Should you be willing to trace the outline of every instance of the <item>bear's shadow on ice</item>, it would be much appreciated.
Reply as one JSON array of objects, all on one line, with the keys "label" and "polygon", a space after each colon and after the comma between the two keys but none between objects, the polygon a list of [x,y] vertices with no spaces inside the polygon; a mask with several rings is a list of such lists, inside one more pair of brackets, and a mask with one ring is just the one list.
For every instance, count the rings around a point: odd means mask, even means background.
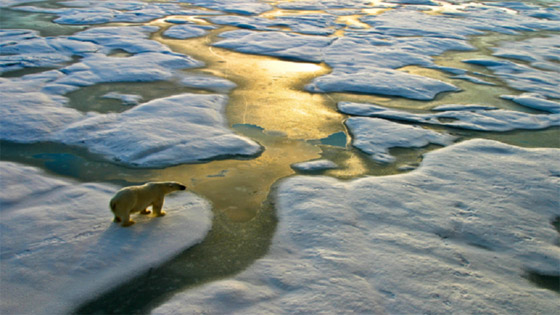
[{"label": "bear's shadow on ice", "polygon": [[[157,245],[159,241],[169,236],[166,229],[161,227],[166,223],[162,220],[168,220],[171,218],[163,217],[156,217],[152,214],[148,215],[139,215],[133,215],[136,224],[128,227],[121,227],[118,223],[112,222],[112,216],[107,217],[107,228],[99,236],[96,243],[93,243],[84,258],[91,263],[96,263],[93,261],[102,259],[113,258],[116,260],[125,260],[133,258],[137,255],[142,255],[143,251],[148,250],[152,247]],[[173,213],[177,209],[166,209]],[[93,257],[99,257],[96,259],[89,259]]]}]

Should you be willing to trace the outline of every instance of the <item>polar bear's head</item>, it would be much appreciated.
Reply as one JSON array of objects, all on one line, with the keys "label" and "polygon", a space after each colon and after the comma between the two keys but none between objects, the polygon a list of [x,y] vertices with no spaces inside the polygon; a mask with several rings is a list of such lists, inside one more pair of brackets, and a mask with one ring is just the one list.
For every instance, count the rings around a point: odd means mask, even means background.
[{"label": "polar bear's head", "polygon": [[156,183],[164,192],[166,194],[174,191],[181,190],[186,190],[186,186],[178,182],[170,181],[168,182],[160,182]]}]

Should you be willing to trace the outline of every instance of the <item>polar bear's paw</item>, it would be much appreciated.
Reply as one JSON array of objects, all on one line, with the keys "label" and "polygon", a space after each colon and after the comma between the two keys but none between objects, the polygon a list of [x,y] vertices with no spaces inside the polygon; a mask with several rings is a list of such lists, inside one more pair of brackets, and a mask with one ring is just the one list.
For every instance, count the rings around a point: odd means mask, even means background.
[{"label": "polar bear's paw", "polygon": [[139,213],[142,214],[146,215],[151,213],[151,211],[147,209],[145,209]]},{"label": "polar bear's paw", "polygon": [[131,220],[128,221],[123,223],[122,225],[123,227],[127,227],[132,225],[135,224],[135,221]]}]

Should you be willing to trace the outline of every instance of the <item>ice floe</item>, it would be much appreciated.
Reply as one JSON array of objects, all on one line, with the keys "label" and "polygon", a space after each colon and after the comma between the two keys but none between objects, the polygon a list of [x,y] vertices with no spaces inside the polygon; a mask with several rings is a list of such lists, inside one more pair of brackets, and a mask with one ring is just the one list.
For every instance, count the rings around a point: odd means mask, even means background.
[{"label": "ice floe", "polygon": [[413,99],[422,100],[431,100],[438,94],[442,92],[456,91],[460,90],[453,85],[442,81],[391,69],[376,68],[354,69],[340,69],[336,68],[329,74],[315,79],[304,88],[311,92],[351,92],[397,96]]},{"label": "ice floe", "polygon": [[227,12],[236,14],[251,15],[259,14],[273,9],[274,8],[270,5],[257,0],[231,0],[227,1],[215,0],[179,0],[179,2],[187,2],[191,4],[215,10]]},{"label": "ice floe", "polygon": [[560,98],[560,92],[557,87],[560,86],[560,77],[558,71],[542,71],[529,66],[515,63],[508,60],[478,59],[468,59],[462,61],[466,63],[487,67],[497,76],[507,82],[510,87],[523,91],[540,94],[547,97],[554,98]]},{"label": "ice floe", "polygon": [[333,169],[338,167],[338,165],[332,161],[325,159],[318,159],[320,160],[315,160],[304,162],[296,163],[291,165],[292,169],[303,172],[315,172],[322,171],[330,169]]},{"label": "ice floe", "polygon": [[233,82],[226,79],[209,75],[199,74],[186,74],[181,76],[179,81],[181,85],[190,87],[203,89],[210,90],[216,92],[223,93],[227,93],[231,90],[238,86]]},{"label": "ice floe", "polygon": [[166,30],[163,34],[168,37],[179,39],[184,39],[198,37],[202,36],[207,34],[208,29],[214,28],[210,26],[196,25],[182,24],[173,26]]},{"label": "ice floe", "polygon": [[107,1],[80,0],[76,1],[65,1],[61,3],[67,7],[52,8],[29,6],[19,6],[11,7],[15,10],[31,12],[49,13],[59,16],[53,20],[55,23],[64,24],[81,25],[88,24],[103,24],[113,22],[127,22],[136,23],[147,22],[170,15],[211,15],[219,13],[214,11],[192,10],[186,9],[178,3],[166,3],[134,1]]},{"label": "ice floe", "polygon": [[[76,55],[83,58],[59,69],[13,78],[1,78],[0,84],[4,105],[0,107],[1,139],[17,142],[31,142],[52,141],[87,147],[91,150],[123,163],[147,167],[160,167],[215,158],[257,155],[262,150],[259,145],[247,139],[237,136],[226,127],[223,109],[228,99],[217,95],[182,95],[141,105],[125,113],[100,115],[93,113],[86,114],[65,106],[68,100],[64,95],[79,88],[107,82],[145,82],[174,80],[185,86],[225,93],[235,87],[234,82],[209,75],[187,74],[177,70],[202,66],[203,63],[185,55],[172,52],[164,45],[148,39],[148,35],[160,28],[149,26],[132,27],[99,27],[80,32],[68,37],[44,38],[31,31],[7,31],[3,42],[7,54],[20,62],[18,66],[40,66],[36,64],[28,65],[23,62],[35,49],[64,62]],[[120,99],[125,103],[136,104],[140,101],[135,95],[123,95],[115,91],[104,96]],[[123,57],[109,55],[116,50],[122,50],[132,55]],[[14,64],[2,64],[4,70],[14,70]],[[126,153],[132,147],[137,147]]]},{"label": "ice floe", "polygon": [[212,218],[211,205],[203,199],[190,192],[175,193],[166,197],[164,208],[169,215],[159,218],[138,215],[135,219],[136,224],[128,228],[123,228],[112,222],[113,216],[108,207],[109,200],[119,187],[98,183],[80,183],[48,175],[38,169],[10,162],[0,162],[1,181],[0,200],[2,207],[0,214],[1,262],[1,290],[0,314],[56,314],[69,313],[80,304],[128,279],[159,265],[183,250],[202,241],[211,227]]},{"label": "ice floe", "polygon": [[63,76],[59,71],[53,70],[37,75],[31,75],[16,79],[0,78],[0,93],[2,96],[2,106],[0,106],[0,135],[1,139],[19,142],[29,142],[46,141],[51,133],[55,132],[76,121],[83,119],[84,115],[76,110],[65,106],[67,99],[59,95],[55,95],[43,92],[42,90],[47,82],[54,80]]},{"label": "ice floe", "polygon": [[205,161],[211,159],[242,156],[249,157],[258,155],[262,150],[261,146],[252,140],[237,135],[227,127],[224,112],[228,98],[222,95],[210,94],[193,94],[187,93],[154,100],[137,106],[125,112],[93,115],[51,135],[53,140],[71,145],[85,147],[92,152],[101,154],[115,161],[140,167],[157,167]]},{"label": "ice floe", "polygon": [[322,313],[332,310],[343,313],[381,314],[444,313],[555,313],[560,306],[556,292],[538,287],[525,278],[528,272],[557,276],[560,251],[555,243],[558,235],[550,222],[560,215],[558,200],[560,149],[524,149],[486,140],[471,140],[429,153],[418,169],[406,174],[381,177],[368,177],[348,182],[326,177],[295,176],[282,181],[276,193],[279,222],[268,253],[239,275],[184,291],[153,310],[152,314],[228,313],[233,314],[262,313]]},{"label": "ice floe", "polygon": [[339,102],[338,107],[341,112],[352,115],[382,118],[400,121],[405,121],[423,124],[437,125],[484,131],[507,131],[519,129],[544,129],[553,126],[560,126],[560,114],[533,114],[508,110],[479,108],[479,105],[456,105],[447,109],[444,107],[436,108],[436,112],[430,113],[414,113],[396,109],[392,109],[373,104],[346,102]]},{"label": "ice floe", "polygon": [[0,57],[0,73],[28,68],[41,67],[59,67],[71,61],[73,56],[85,56],[86,54],[95,52],[99,47],[91,43],[80,41],[76,41],[62,37],[41,37],[37,31],[27,30],[0,30],[0,48],[2,53]]},{"label": "ice floe", "polygon": [[259,54],[293,59],[303,61],[319,62],[322,61],[322,49],[330,44],[335,39],[321,36],[299,35],[275,31],[263,32],[243,30],[225,32],[219,35],[224,39],[212,45],[219,47],[234,50],[245,53]]},{"label": "ice floe", "polygon": [[520,105],[531,108],[543,111],[554,113],[560,113],[560,103],[544,99],[543,97],[537,94],[527,93],[519,95],[500,95],[501,98],[510,100]]},{"label": "ice floe", "polygon": [[389,121],[384,119],[363,117],[351,117],[345,123],[353,137],[351,144],[371,156],[371,158],[379,162],[389,163],[396,159],[389,152],[389,148],[402,147],[410,148],[415,147],[424,147],[431,143],[442,145],[451,145],[457,137],[416,126],[407,125]]},{"label": "ice floe", "polygon": [[522,41],[517,41],[502,43],[497,47],[493,49],[493,55],[499,57],[520,60],[528,62],[534,67],[541,69],[560,72],[560,65],[557,64],[560,60],[560,47],[550,43],[560,43],[560,35],[554,35],[547,37],[543,37],[533,38]]}]

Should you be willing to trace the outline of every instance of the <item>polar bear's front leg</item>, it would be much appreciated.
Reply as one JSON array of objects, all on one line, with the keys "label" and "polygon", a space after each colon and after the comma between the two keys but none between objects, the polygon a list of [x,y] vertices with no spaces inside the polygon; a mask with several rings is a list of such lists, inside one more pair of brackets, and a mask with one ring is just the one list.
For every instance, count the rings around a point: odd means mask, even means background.
[{"label": "polar bear's front leg", "polygon": [[130,218],[130,214],[126,214],[128,215],[123,216],[122,221],[123,219],[122,227],[127,227],[132,225],[136,222],[131,219]]},{"label": "polar bear's front leg", "polygon": [[152,208],[156,216],[162,216],[166,215],[166,212],[162,210],[163,204],[163,197],[162,199],[154,201],[153,205],[152,203]]}]

